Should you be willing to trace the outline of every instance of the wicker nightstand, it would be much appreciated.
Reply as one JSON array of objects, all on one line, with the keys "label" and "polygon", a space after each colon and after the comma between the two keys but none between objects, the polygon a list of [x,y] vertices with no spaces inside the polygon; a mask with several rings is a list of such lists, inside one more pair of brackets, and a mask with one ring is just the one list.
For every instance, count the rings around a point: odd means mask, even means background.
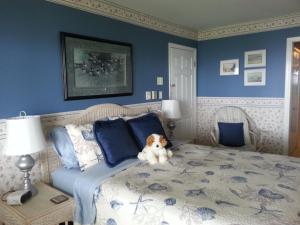
[{"label": "wicker nightstand", "polygon": [[69,221],[73,221],[74,201],[70,196],[69,200],[59,204],[55,204],[50,201],[50,198],[54,197],[63,193],[45,184],[41,183],[36,185],[38,190],[38,194],[30,199],[26,203],[21,206],[9,206],[4,202],[0,200],[0,224],[11,225],[53,225]]}]

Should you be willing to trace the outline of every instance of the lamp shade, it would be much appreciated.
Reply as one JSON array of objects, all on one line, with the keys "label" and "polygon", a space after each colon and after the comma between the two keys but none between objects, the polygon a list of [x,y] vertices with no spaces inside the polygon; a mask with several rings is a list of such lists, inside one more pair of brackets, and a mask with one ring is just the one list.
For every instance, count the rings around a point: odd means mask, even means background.
[{"label": "lamp shade", "polygon": [[177,100],[163,100],[162,103],[162,111],[164,114],[166,118],[171,119],[180,119],[181,117],[181,113],[179,103]]},{"label": "lamp shade", "polygon": [[7,133],[6,142],[4,150],[4,154],[14,156],[25,155],[35,153],[40,151],[45,148],[46,144],[40,120],[40,116],[21,116],[7,119],[6,123],[7,129]]}]

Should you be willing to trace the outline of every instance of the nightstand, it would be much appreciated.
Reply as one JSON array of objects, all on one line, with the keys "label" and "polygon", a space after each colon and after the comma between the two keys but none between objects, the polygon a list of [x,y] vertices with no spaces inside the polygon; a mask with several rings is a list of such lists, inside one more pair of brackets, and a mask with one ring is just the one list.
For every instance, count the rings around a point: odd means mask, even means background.
[{"label": "nightstand", "polygon": [[38,189],[38,194],[29,200],[21,206],[9,206],[4,202],[0,200],[0,224],[11,225],[52,225],[62,223],[69,221],[73,221],[74,202],[72,198],[68,196],[69,198],[68,200],[59,204],[54,204],[49,200],[53,197],[63,194],[63,193],[43,183],[40,183],[34,186]]},{"label": "nightstand", "polygon": [[170,140],[174,147],[185,144],[192,144],[195,142],[191,139],[172,139]]}]

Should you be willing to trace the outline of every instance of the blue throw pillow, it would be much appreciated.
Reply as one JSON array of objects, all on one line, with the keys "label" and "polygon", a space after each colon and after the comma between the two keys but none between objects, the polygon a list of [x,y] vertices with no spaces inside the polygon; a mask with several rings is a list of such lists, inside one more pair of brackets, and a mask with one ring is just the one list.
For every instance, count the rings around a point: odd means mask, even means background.
[{"label": "blue throw pillow", "polygon": [[168,140],[161,123],[159,119],[156,114],[152,113],[147,114],[147,115],[132,119],[128,120],[127,121],[127,125],[128,124],[137,143],[140,150],[142,150],[146,144],[146,140],[149,135],[153,134],[157,134],[162,135],[166,139],[168,144],[167,144],[166,148],[172,147],[172,143]]},{"label": "blue throw pillow", "polygon": [[115,119],[117,120],[103,121],[96,121],[94,124],[94,135],[97,142],[101,148],[106,164],[110,167],[114,167],[123,161],[132,158],[136,158],[139,150],[129,132],[126,122],[122,119]]},{"label": "blue throw pillow", "polygon": [[220,122],[218,123],[219,131],[219,144],[226,146],[233,147],[238,147],[243,146],[245,145],[244,136],[243,123],[226,123]]},{"label": "blue throw pillow", "polygon": [[50,133],[50,138],[52,141],[54,145],[54,149],[57,153],[64,167],[68,169],[77,168],[79,168],[79,163],[75,154],[75,152],[73,144],[65,127],[55,127]]}]

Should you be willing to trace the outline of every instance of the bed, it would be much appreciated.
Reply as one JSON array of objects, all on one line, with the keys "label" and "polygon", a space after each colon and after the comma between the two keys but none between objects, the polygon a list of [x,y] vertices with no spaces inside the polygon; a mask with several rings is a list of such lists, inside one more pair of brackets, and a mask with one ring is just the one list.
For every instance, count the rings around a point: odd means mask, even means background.
[{"label": "bed", "polygon": [[[101,168],[101,165],[94,166],[78,177],[73,184],[73,193],[76,205],[75,223],[88,224],[87,220],[79,218],[95,216],[97,225],[139,225],[143,224],[148,225],[206,224],[213,225],[300,225],[300,160],[291,157],[234,150],[187,144],[175,147],[174,156],[167,164],[151,166],[144,162],[133,160],[126,161],[115,168]],[[84,117],[77,117],[76,121],[86,118],[94,120],[108,114],[119,114],[114,110],[103,113],[107,109],[103,106],[91,111],[85,112]],[[130,110],[124,113],[134,114]],[[118,107],[118,111],[123,107]]]}]

